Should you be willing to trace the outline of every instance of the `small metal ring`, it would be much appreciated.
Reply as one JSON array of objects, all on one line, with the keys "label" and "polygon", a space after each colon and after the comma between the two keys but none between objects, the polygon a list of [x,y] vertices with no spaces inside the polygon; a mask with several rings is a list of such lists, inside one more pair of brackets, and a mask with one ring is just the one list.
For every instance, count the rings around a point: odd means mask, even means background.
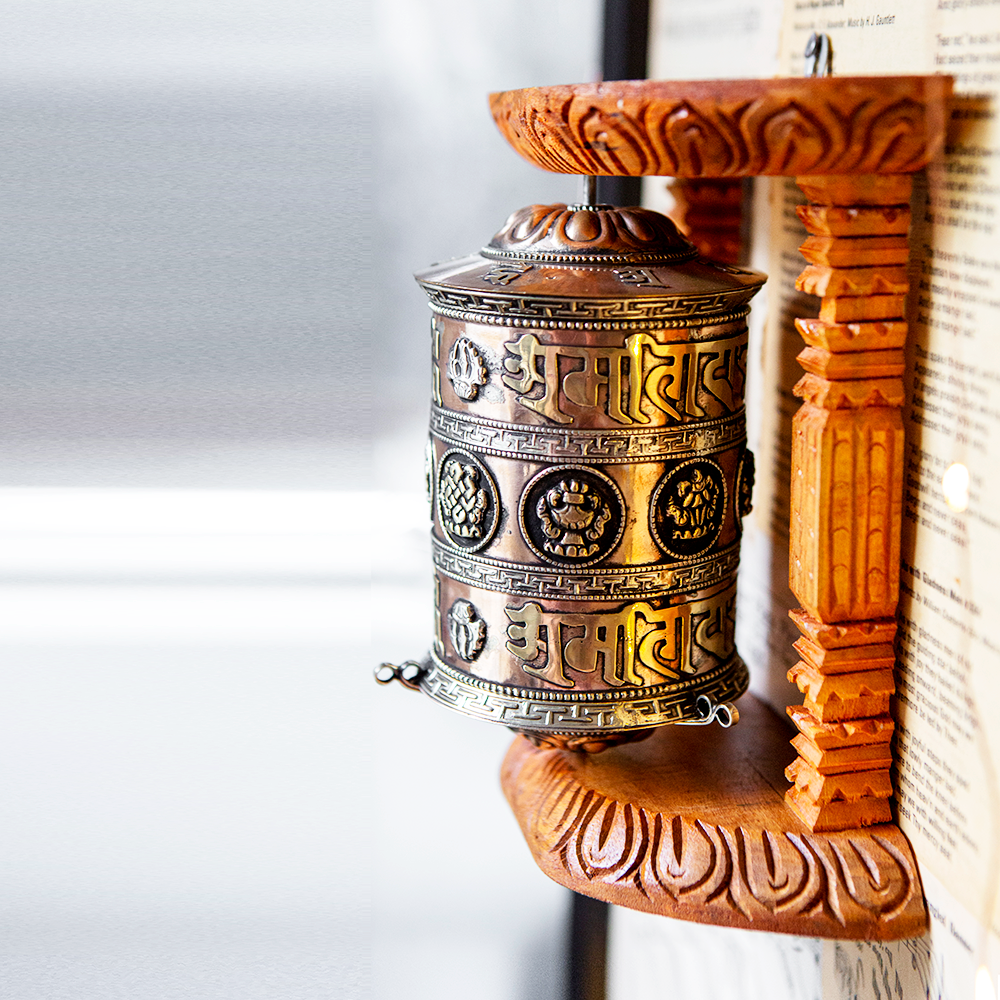
[{"label": "small metal ring", "polygon": [[739,712],[735,705],[731,703],[725,703],[716,707],[715,714],[715,719],[723,729],[729,728],[734,725],[739,721]]},{"label": "small metal ring", "polygon": [[681,725],[689,725],[704,726],[716,722],[724,729],[730,728],[739,721],[739,711],[733,702],[714,703],[707,695],[701,694],[695,700],[696,719],[679,723]]},{"label": "small metal ring", "polygon": [[419,690],[419,683],[426,670],[425,666],[413,660],[408,660],[398,666],[391,663],[383,663],[374,669],[374,677],[377,683],[385,685],[397,680],[405,687],[412,690]]},{"label": "small metal ring", "polygon": [[376,682],[382,685],[388,684],[397,679],[398,673],[398,668],[394,665],[390,663],[382,663],[374,669],[374,677]]}]

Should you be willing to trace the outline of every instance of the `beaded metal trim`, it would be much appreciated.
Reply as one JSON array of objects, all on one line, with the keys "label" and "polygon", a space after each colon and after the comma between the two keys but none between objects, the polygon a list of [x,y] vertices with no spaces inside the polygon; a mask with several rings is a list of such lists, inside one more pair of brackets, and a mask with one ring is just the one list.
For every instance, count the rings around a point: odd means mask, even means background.
[{"label": "beaded metal trim", "polygon": [[490,259],[503,260],[507,259],[560,264],[614,264],[657,265],[672,264],[690,261],[698,258],[698,251],[693,247],[689,249],[679,248],[674,252],[654,251],[627,251],[620,253],[550,252],[521,251],[487,246],[480,250],[481,255]]}]

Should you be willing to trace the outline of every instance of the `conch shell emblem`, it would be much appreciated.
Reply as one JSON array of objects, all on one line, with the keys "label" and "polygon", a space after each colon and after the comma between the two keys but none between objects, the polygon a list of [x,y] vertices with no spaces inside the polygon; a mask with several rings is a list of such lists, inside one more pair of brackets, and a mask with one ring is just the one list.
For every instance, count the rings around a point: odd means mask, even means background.
[{"label": "conch shell emblem", "polygon": [[474,661],[484,647],[486,638],[487,626],[475,607],[468,600],[460,599],[453,604],[448,613],[449,633],[455,650],[462,659],[468,662]]},{"label": "conch shell emblem", "polygon": [[457,395],[463,400],[472,401],[476,399],[480,388],[488,382],[488,369],[478,348],[467,338],[462,337],[455,341],[448,358],[446,373]]}]

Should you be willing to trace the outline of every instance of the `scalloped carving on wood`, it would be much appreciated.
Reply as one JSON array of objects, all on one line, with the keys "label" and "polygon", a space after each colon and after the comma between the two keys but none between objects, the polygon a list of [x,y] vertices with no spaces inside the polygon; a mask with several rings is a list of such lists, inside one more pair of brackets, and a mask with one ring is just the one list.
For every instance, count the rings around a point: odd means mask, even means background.
[{"label": "scalloped carving on wood", "polygon": [[781,175],[908,173],[923,168],[942,145],[945,124],[944,101],[951,94],[951,78],[936,76],[855,77],[704,81],[627,81],[534,88],[490,94],[491,112],[502,134],[521,156],[547,171],[576,174],[634,176],[650,175],[711,178]]},{"label": "scalloped carving on wood", "polygon": [[[907,839],[891,824],[829,834],[813,833],[785,809],[779,792],[770,784],[770,772],[783,765],[780,755],[769,757],[788,735],[769,711],[749,696],[740,701],[744,719],[731,731],[666,729],[642,743],[610,750],[596,760],[561,751],[535,748],[521,737],[513,743],[503,766],[502,784],[537,863],[548,876],[576,891],[620,905],[698,922],[824,937],[892,939],[920,935],[927,925],[917,867]],[[764,759],[746,759],[751,745]]]}]

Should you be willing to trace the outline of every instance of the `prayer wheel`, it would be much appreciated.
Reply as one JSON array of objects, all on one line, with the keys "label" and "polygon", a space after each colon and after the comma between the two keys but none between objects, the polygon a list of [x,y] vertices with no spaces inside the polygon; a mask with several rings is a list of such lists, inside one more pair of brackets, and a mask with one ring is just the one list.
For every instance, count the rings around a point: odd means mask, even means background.
[{"label": "prayer wheel", "polygon": [[766,280],[763,274],[706,260],[666,216],[643,208],[586,204],[532,205],[515,212],[481,252],[427,269],[416,276],[430,300],[433,374],[427,478],[432,514],[437,634],[426,659],[377,669],[379,681],[400,680],[459,712],[507,726],[539,743],[590,751],[638,738],[667,723],[735,722],[734,700],[748,688],[748,673],[735,648],[735,600],[742,518],[750,511],[754,459],[746,447],[744,396],[749,301]]}]

